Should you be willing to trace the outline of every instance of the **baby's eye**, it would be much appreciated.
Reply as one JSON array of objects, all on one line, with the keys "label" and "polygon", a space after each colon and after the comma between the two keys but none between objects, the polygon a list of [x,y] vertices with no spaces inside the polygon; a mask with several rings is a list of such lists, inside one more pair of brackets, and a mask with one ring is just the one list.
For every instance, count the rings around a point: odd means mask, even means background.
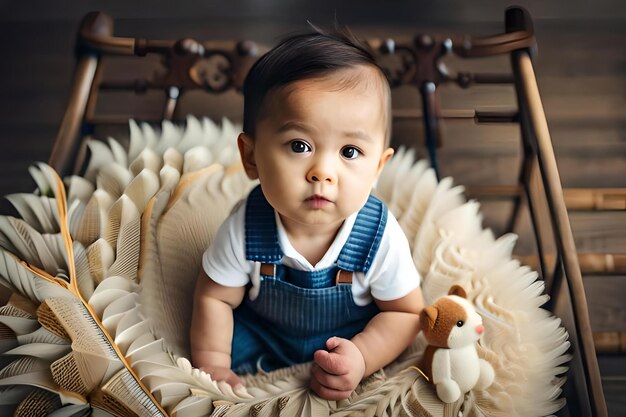
[{"label": "baby's eye", "polygon": [[342,147],[341,153],[344,158],[349,159],[354,159],[358,157],[360,153],[360,151],[356,148],[352,146],[347,146],[343,148]]},{"label": "baby's eye", "polygon": [[296,153],[301,153],[308,152],[312,151],[310,145],[305,142],[301,140],[295,140],[290,143],[291,147],[291,150]]},{"label": "baby's eye", "polygon": [[460,320],[456,323],[457,327],[462,327],[464,324],[465,323],[461,320]]}]

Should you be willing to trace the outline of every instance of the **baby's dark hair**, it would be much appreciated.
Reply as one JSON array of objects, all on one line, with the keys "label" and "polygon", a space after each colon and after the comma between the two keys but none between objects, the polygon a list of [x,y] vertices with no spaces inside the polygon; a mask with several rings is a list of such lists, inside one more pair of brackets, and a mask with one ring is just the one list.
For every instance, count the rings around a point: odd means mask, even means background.
[{"label": "baby's dark hair", "polygon": [[329,32],[322,31],[316,28],[316,32],[298,34],[287,37],[275,47],[260,58],[253,66],[246,77],[243,87],[244,102],[243,131],[254,138],[257,122],[260,117],[264,98],[273,90],[296,81],[326,76],[335,72],[361,66],[367,66],[375,68],[379,73],[383,87],[383,98],[387,102],[385,106],[387,113],[386,142],[389,143],[391,110],[389,86],[383,71],[378,65],[368,47],[347,30],[336,29]]}]

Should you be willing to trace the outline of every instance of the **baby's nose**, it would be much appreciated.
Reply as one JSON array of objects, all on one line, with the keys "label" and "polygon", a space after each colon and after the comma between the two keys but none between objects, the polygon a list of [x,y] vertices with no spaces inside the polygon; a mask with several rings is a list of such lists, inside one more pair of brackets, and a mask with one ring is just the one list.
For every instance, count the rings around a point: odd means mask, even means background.
[{"label": "baby's nose", "polygon": [[318,162],[308,171],[307,176],[307,180],[310,182],[327,182],[333,184],[336,182],[336,175],[333,170],[332,166],[327,163],[323,162]]},{"label": "baby's nose", "polygon": [[484,326],[482,325],[477,325],[475,328],[475,330],[478,335],[482,335],[482,334],[484,331]]}]

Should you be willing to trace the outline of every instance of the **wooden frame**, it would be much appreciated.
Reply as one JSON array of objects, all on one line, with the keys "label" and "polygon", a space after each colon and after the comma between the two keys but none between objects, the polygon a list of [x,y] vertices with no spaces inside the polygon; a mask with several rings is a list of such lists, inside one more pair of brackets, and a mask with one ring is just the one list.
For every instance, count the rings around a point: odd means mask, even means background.
[{"label": "wooden frame", "polygon": [[[413,85],[421,91],[422,109],[418,116],[424,120],[426,142],[433,167],[437,168],[436,150],[443,142],[438,123],[447,116],[472,118],[478,123],[518,123],[521,131],[523,156],[517,184],[503,187],[471,187],[468,194],[482,198],[505,198],[513,201],[513,208],[508,223],[508,230],[514,231],[521,212],[527,209],[531,216],[537,251],[535,260],[552,301],[545,307],[561,318],[570,335],[573,357],[564,391],[568,404],[562,415],[592,416],[606,416],[607,412],[597,363],[579,262],[568,217],[567,208],[532,63],[532,53],[536,46],[531,18],[525,10],[515,7],[507,9],[505,19],[506,33],[481,38],[453,37],[438,40],[422,34],[409,43],[397,43],[391,40],[369,40],[370,45],[383,62],[392,59],[400,59],[401,65],[387,72],[391,85]],[[171,119],[175,112],[179,97],[185,92],[196,89],[218,92],[241,88],[246,72],[259,54],[261,47],[253,42],[199,42],[189,39],[175,41],[158,41],[114,36],[112,19],[103,13],[89,13],[82,22],[78,38],[76,71],[68,106],[50,155],[49,164],[63,176],[80,170],[85,159],[83,137],[94,125],[104,123],[127,123],[128,118],[106,119],[95,114],[95,104],[100,90],[159,90],[165,93],[162,118]],[[514,84],[518,106],[515,112],[469,112],[465,114],[450,114],[439,108],[438,88],[451,82],[465,89],[479,83]],[[167,71],[163,76],[128,82],[101,82],[101,58],[107,55],[142,56],[156,53],[166,61]],[[507,54],[511,60],[512,74],[484,74],[458,73],[454,78],[447,74],[440,59],[450,53],[462,58],[473,58]],[[622,206],[625,192],[617,192],[611,203]],[[209,61],[218,62],[209,69],[205,64]],[[603,199],[593,197],[591,204]]]}]

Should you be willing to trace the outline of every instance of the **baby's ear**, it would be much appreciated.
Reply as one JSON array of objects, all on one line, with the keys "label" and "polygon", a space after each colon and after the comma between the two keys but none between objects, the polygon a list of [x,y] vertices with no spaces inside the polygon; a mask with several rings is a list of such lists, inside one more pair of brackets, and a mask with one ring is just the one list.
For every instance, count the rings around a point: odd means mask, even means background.
[{"label": "baby's ear", "polygon": [[254,180],[258,178],[258,172],[255,160],[254,153],[254,139],[249,135],[245,133],[240,133],[238,137],[237,142],[241,160],[245,171],[250,180]]},{"label": "baby's ear", "polygon": [[453,285],[450,289],[448,293],[448,295],[454,295],[458,296],[462,298],[467,298],[467,294],[463,287],[462,287],[458,285]]},{"label": "baby's ear", "polygon": [[393,155],[394,153],[394,149],[392,148],[388,148],[383,151],[383,152],[379,160],[379,163],[377,169],[377,176],[381,172],[384,167],[384,166]]}]

